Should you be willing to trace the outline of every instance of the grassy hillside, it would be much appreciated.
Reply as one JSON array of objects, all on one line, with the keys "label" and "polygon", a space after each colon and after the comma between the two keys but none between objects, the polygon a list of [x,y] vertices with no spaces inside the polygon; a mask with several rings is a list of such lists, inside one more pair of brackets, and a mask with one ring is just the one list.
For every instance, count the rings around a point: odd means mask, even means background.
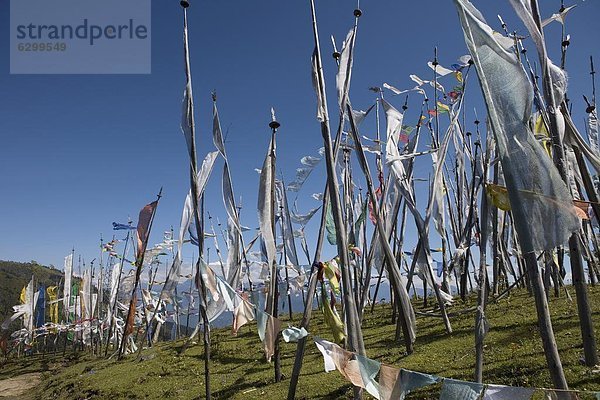
[{"label": "grassy hillside", "polygon": [[[130,356],[123,361],[96,359],[86,353],[68,353],[69,359],[36,356],[6,365],[0,371],[0,378],[38,371],[44,371],[42,384],[31,394],[31,398],[50,399],[161,399],[165,398],[182,399],[202,398],[204,391],[202,344],[194,345],[180,355],[183,343],[164,343],[144,351],[142,362]],[[418,317],[418,335],[414,354],[404,355],[402,344],[394,340],[395,326],[390,323],[390,305],[378,305],[374,313],[366,312],[363,330],[368,356],[391,365],[458,379],[472,380],[474,368],[474,313],[465,313],[451,318],[454,334],[446,335],[440,319]],[[509,297],[488,306],[487,315],[491,329],[486,339],[484,382],[531,387],[551,387],[537,327],[534,300],[522,291],[516,291]],[[213,330],[212,387],[215,399],[285,399],[296,345],[282,343],[282,370],[285,376],[282,382],[274,384],[273,365],[264,362],[256,324],[243,327],[238,337],[232,337],[228,329]],[[584,390],[600,390],[600,372],[581,365],[582,347],[577,318],[577,306],[562,294],[562,298],[550,298],[550,305],[557,341],[570,388]],[[311,340],[308,345],[297,393],[297,399],[351,399],[351,388],[338,372],[324,373],[322,357]],[[589,288],[596,332],[600,333],[600,287]],[[331,340],[318,310],[309,331]],[[439,386],[413,394],[410,398],[439,398]],[[473,306],[474,298],[465,303],[458,302],[450,310],[454,312]],[[299,317],[293,323],[298,324]]]},{"label": "grassy hillside", "polygon": [[19,298],[22,288],[28,284],[31,279],[32,275],[35,276],[36,285],[42,284],[46,286],[58,285],[63,275],[62,271],[43,266],[38,264],[34,261],[27,263],[0,260],[0,322],[12,314],[12,306],[19,303]]}]

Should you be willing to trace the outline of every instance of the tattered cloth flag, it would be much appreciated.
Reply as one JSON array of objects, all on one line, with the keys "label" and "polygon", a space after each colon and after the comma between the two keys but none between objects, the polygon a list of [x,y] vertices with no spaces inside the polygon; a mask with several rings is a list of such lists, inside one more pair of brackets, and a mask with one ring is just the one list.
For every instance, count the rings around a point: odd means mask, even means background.
[{"label": "tattered cloth flag", "polygon": [[311,57],[312,72],[311,76],[314,90],[317,96],[317,109],[316,116],[318,121],[322,123],[325,119],[325,116],[327,112],[325,102],[321,95],[321,93],[318,89],[319,85],[318,80],[318,57],[317,48],[315,48]]},{"label": "tattered cloth flag", "polygon": [[363,384],[358,363],[352,359],[355,354],[342,348],[336,344],[319,338],[315,338],[314,341],[317,347],[323,356],[325,372],[330,372],[337,369],[346,379],[356,386],[363,387]]},{"label": "tattered cloth flag", "polygon": [[256,316],[259,336],[263,344],[266,359],[269,363],[274,354],[275,342],[281,326],[281,321],[271,315],[257,309]]},{"label": "tattered cloth flag", "polygon": [[136,228],[137,227],[126,224],[123,224],[115,222],[112,223],[113,229],[114,230],[135,230]]},{"label": "tattered cloth flag", "polygon": [[[494,206],[504,211],[510,211],[511,207],[507,188],[502,186],[490,183],[486,183],[486,191],[489,198]],[[591,203],[583,200],[572,200],[573,204],[572,211],[581,219],[589,220],[589,216],[587,213]],[[538,194],[531,193],[528,195],[534,196]],[[545,201],[552,201],[552,199],[545,199]]]},{"label": "tattered cloth flag", "polygon": [[575,7],[577,5],[573,5],[571,6],[560,9],[562,10],[558,13],[553,14],[550,18],[544,20],[541,25],[544,27],[554,21],[558,21],[560,23],[564,25],[566,17],[568,12]]},{"label": "tattered cloth flag", "polygon": [[72,253],[64,258],[64,274],[63,299],[63,306],[65,321],[69,323],[70,314],[70,310],[71,290],[72,292],[71,283],[72,277],[73,257]]},{"label": "tattered cloth flag", "polygon": [[587,121],[588,133],[591,148],[596,155],[600,153],[599,148],[599,127],[596,108],[594,108],[588,115]]},{"label": "tattered cloth flag", "polygon": [[[372,201],[368,201],[369,219],[372,223],[374,225],[376,225],[377,220],[375,214],[374,215],[373,202]],[[376,202],[380,202],[382,196],[382,192],[381,183],[375,190]]]},{"label": "tattered cloth flag", "polygon": [[265,334],[264,349],[266,358],[268,362],[270,362],[275,350],[275,343],[280,331],[281,327],[281,321],[273,316],[269,315]]},{"label": "tattered cloth flag", "polygon": [[445,378],[442,387],[439,400],[454,400],[458,399],[465,400],[478,400],[484,388],[484,385],[480,383],[469,382]]},{"label": "tattered cloth flag", "polygon": [[405,395],[400,384],[401,380],[399,379],[401,371],[400,369],[382,364],[380,368],[379,379],[379,384],[380,400],[394,400],[398,399],[403,400]]},{"label": "tattered cloth flag", "polygon": [[359,126],[364,120],[370,112],[375,106],[375,104],[372,104],[366,111],[360,110],[356,110],[352,109],[352,115],[354,119],[356,125]]},{"label": "tattered cloth flag", "polygon": [[529,400],[533,395],[536,389],[530,388],[514,387],[508,386],[488,384],[485,389],[483,400]]},{"label": "tattered cloth flag", "polygon": [[426,386],[434,384],[440,379],[435,376],[403,369],[399,369],[388,365],[381,365],[380,369],[379,380],[380,400],[403,400],[407,394],[416,389]]},{"label": "tattered cloth flag", "polygon": [[314,339],[315,344],[323,356],[325,371],[330,372],[337,369],[343,376],[355,386],[364,388],[373,396],[378,399],[380,398],[379,393],[379,386],[375,379],[379,371],[381,364],[377,361],[369,359],[366,357],[347,351],[336,344],[319,338]]},{"label": "tattered cloth flag", "polygon": [[191,161],[195,156],[195,147],[193,107],[193,99],[192,84],[190,63],[189,56],[188,33],[187,20],[187,14],[184,14],[184,54],[186,77],[186,85],[184,91],[184,95],[182,103],[182,117],[181,128],[185,138],[189,155]]},{"label": "tattered cloth flag", "polygon": [[302,167],[296,169],[296,176],[294,180],[287,185],[287,190],[297,192],[299,191],[306,180],[313,170],[319,163],[321,160],[321,158],[307,155],[301,158]]},{"label": "tattered cloth flag", "polygon": [[34,314],[38,299],[39,292],[34,292],[34,282],[32,277],[32,279],[27,286],[23,287],[20,296],[20,300],[21,304],[13,306],[13,315],[9,317],[2,323],[1,328],[3,330],[7,330],[12,322],[23,316],[23,323],[26,330],[31,333],[34,327]]},{"label": "tattered cloth flag", "polygon": [[293,223],[305,226],[315,214],[321,207],[322,206],[319,206],[308,211],[307,213],[303,214],[299,214],[297,211],[295,204],[294,205],[294,210],[290,210],[290,219]]},{"label": "tattered cloth flag", "polygon": [[331,301],[330,301],[326,290],[324,284],[321,287],[321,305],[322,311],[324,315],[324,320],[327,325],[330,328],[335,341],[339,343],[343,341],[346,336],[344,324],[337,313],[335,309],[335,297],[332,293]]},{"label": "tattered cloth flag", "polygon": [[526,235],[520,234],[522,252],[548,250],[565,243],[573,232],[579,229],[580,223],[573,209],[570,194],[553,163],[547,156],[543,148],[535,139],[527,123],[531,119],[532,99],[532,89],[522,65],[513,51],[513,39],[505,37],[493,31],[486,23],[480,12],[468,0],[455,0],[466,42],[474,61],[486,103],[490,123],[496,139],[517,230]]},{"label": "tattered cloth flag", "polygon": [[427,64],[430,68],[436,72],[439,76],[445,76],[453,72],[453,70],[444,67],[436,63],[435,65],[431,60]]},{"label": "tattered cloth flag", "polygon": [[329,282],[330,287],[335,294],[340,294],[340,280],[341,276],[337,262],[335,259],[329,260],[331,261],[320,262],[316,264],[318,267],[318,273],[317,277],[319,281],[323,282],[323,278],[327,278]]},{"label": "tattered cloth flag", "polygon": [[248,300],[248,294],[243,292],[242,296],[242,300],[237,306],[234,310],[233,316],[232,333],[235,336],[241,327],[251,321],[255,319],[254,307]]},{"label": "tattered cloth flag", "polygon": [[[206,263],[202,256],[198,260],[199,270],[200,276],[204,282],[214,301],[219,301],[220,297],[221,297],[220,292],[217,288],[217,282],[213,271]],[[201,291],[201,285],[198,281],[198,276],[196,276],[196,288]]]},{"label": "tattered cloth flag", "polygon": [[137,228],[137,258],[140,258],[144,253],[146,249],[148,240],[149,230],[151,220],[158,203],[158,201],[153,201],[145,206],[141,209],[139,214]]},{"label": "tattered cloth flag", "polygon": [[282,331],[282,336],[285,342],[287,343],[292,342],[296,342],[300,339],[305,338],[308,334],[308,333],[304,327],[299,328],[295,327],[288,327]]},{"label": "tattered cloth flag", "polygon": [[283,239],[287,260],[283,260],[286,265],[288,259],[300,275],[298,256],[294,240],[294,239],[290,213],[285,188],[283,182],[279,180],[276,180],[275,185],[277,202],[279,207],[280,222],[283,230]]},{"label": "tattered cloth flag", "polygon": [[46,300],[45,298],[46,290],[44,285],[41,285],[38,290],[38,294],[36,303],[35,322],[35,327],[40,327],[44,325],[45,321]]},{"label": "tattered cloth flag", "polygon": [[[180,224],[179,236],[177,242],[177,247],[173,261],[160,295],[161,300],[169,301],[178,283],[182,261],[181,254],[185,233],[190,226],[193,214],[193,201],[191,189],[185,199]],[[209,177],[212,171],[218,152],[214,151],[208,153],[203,161],[200,171],[197,174],[196,179],[198,190],[198,195],[201,196],[205,189]]]},{"label": "tattered cloth flag", "polygon": [[236,231],[234,236],[238,237],[241,233],[241,229],[238,218],[230,171],[223,138],[216,101],[216,94],[213,94],[213,142],[225,161],[223,169],[222,184],[223,200],[228,217],[228,223],[233,225]]},{"label": "tattered cloth flag", "polygon": [[381,363],[378,361],[370,359],[368,357],[358,354],[354,354],[355,358],[358,364],[363,386],[367,391],[371,395],[378,399],[380,398],[379,385],[375,379],[375,378],[380,372]]},{"label": "tattered cloth flag", "polygon": [[325,224],[327,233],[327,238],[328,242],[332,245],[337,245],[337,235],[334,221],[331,206],[330,200],[327,205]]},{"label": "tattered cloth flag", "polygon": [[131,306],[128,313],[126,324],[124,330],[124,338],[121,340],[126,340],[127,336],[134,332],[134,327],[135,317],[137,301],[137,296],[134,295],[134,296],[131,302]]},{"label": "tattered cloth flag", "polygon": [[340,112],[344,115],[346,112],[345,107],[348,100],[348,95],[351,77],[351,74],[353,62],[353,56],[355,33],[354,28],[348,32],[345,40],[342,45],[341,54],[339,60],[338,72],[336,76],[336,86],[338,94],[338,100]]},{"label": "tattered cloth flag", "polygon": [[[272,194],[274,190],[272,186],[273,179],[272,174],[272,168],[273,162],[271,152],[274,144],[270,141],[269,149],[265,157],[261,171],[260,176],[258,198],[258,216],[260,232],[265,245],[266,261],[270,271],[271,267],[275,261],[276,257],[276,251],[274,234],[271,219],[274,214]],[[273,277],[269,278],[273,280],[277,278]]]},{"label": "tattered cloth flag", "polygon": [[57,301],[58,293],[58,286],[51,286],[46,289],[49,301],[49,313],[50,321],[55,324],[59,323],[58,300]]}]

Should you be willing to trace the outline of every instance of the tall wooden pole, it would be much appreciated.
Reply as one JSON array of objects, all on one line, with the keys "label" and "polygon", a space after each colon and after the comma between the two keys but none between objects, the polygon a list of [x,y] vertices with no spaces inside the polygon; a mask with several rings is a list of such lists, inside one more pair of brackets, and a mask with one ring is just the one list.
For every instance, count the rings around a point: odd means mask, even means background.
[{"label": "tall wooden pole", "polygon": [[[593,323],[591,317],[591,309],[587,293],[587,286],[580,253],[578,251],[580,246],[576,246],[576,253],[570,252],[571,261],[573,284],[576,290],[577,305],[581,328],[581,332],[584,349],[584,354],[585,364],[590,367],[597,365],[599,361],[596,346],[595,333]],[[598,197],[594,189],[592,181],[583,157],[579,148],[573,147],[575,155],[587,195],[592,205],[592,208],[597,218],[600,216],[600,206],[598,202]],[[574,258],[580,262],[573,263]]]},{"label": "tall wooden pole", "polygon": [[470,250],[471,246],[472,231],[474,223],[474,212],[476,199],[475,198],[476,174],[477,154],[479,146],[476,146],[473,160],[471,188],[471,193],[469,199],[469,210],[467,218],[465,222],[466,236],[466,242],[467,248],[465,252],[464,263],[463,269],[461,273],[461,283],[460,287],[461,291],[461,297],[463,301],[466,300],[467,290],[467,278],[469,275],[469,263],[471,252]]},{"label": "tall wooden pole", "polygon": [[[284,226],[284,220],[283,216],[284,210],[284,205],[282,204],[279,206],[280,216],[280,221],[281,233],[284,241],[283,246],[283,256],[285,272],[286,283],[286,287],[288,303],[288,308],[289,318],[291,322],[293,318],[293,311],[292,307],[290,286],[289,281],[289,277],[287,257],[287,252],[285,242],[286,242]],[[282,195],[281,201],[284,202],[286,196]],[[285,190],[285,186],[282,179],[282,189]]]},{"label": "tall wooden pole", "polygon": [[[118,293],[120,286],[123,269],[123,263],[125,260],[131,229],[131,221],[129,221],[129,226],[127,234],[123,251],[123,255],[120,262],[119,267],[119,273],[117,281],[117,287],[116,289],[118,298]],[[114,325],[115,318],[115,314],[117,310],[117,299],[115,299],[115,303],[112,308],[111,317],[107,339],[105,351],[105,358],[108,354],[109,342],[113,332],[113,328],[117,329]],[[118,347],[119,342],[117,338],[116,344]]]},{"label": "tall wooden pole", "polygon": [[205,394],[207,400],[211,400],[210,369],[210,357],[211,353],[210,336],[210,329],[209,322],[206,310],[207,300],[207,289],[204,280],[200,271],[200,264],[203,256],[204,236],[204,228],[199,205],[199,192],[197,182],[197,166],[195,136],[195,125],[193,111],[193,101],[191,77],[191,69],[189,61],[189,51],[187,21],[187,9],[190,3],[186,0],[181,0],[180,3],[183,8],[184,24],[184,45],[185,67],[187,83],[189,107],[188,123],[191,138],[190,143],[190,186],[192,194],[192,200],[194,212],[194,219],[196,226],[196,231],[198,239],[199,255],[196,265],[196,279],[199,284],[200,297],[199,306],[203,324],[203,334],[205,377]]},{"label": "tall wooden pole", "polygon": [[[481,207],[480,211],[481,215],[480,250],[479,269],[479,273],[478,305],[475,320],[475,348],[476,352],[475,371],[475,381],[479,383],[483,382],[483,357],[485,329],[485,311],[487,296],[487,275],[486,268],[487,254],[488,224],[488,206],[486,193],[483,191],[481,197]],[[483,183],[487,177],[487,164],[485,168],[482,178]],[[476,142],[476,153],[480,142]]]},{"label": "tall wooden pole", "polygon": [[[271,181],[270,185],[271,189],[271,226],[273,234],[273,238],[276,238],[276,233],[275,210],[276,205],[275,188],[276,164],[276,134],[280,124],[275,117],[274,111],[272,109],[272,119],[269,124],[271,131],[270,153],[271,161]],[[276,319],[278,315],[279,282],[279,273],[276,259],[273,259],[271,267],[269,299],[268,297],[267,308],[270,314]],[[273,359],[274,357],[274,366],[275,382],[281,381],[280,337],[277,333],[275,341]]]},{"label": "tall wooden pole", "polygon": [[[351,286],[348,271],[349,262],[346,233],[341,213],[335,166],[335,156],[339,141],[339,134],[336,138],[335,144],[332,148],[323,72],[314,0],[309,0],[310,4],[317,65],[317,88],[318,94],[325,106],[323,118],[321,122],[321,131],[325,147],[325,153],[327,172],[327,181],[326,190],[331,200],[331,204],[337,235],[338,253],[341,263],[340,267],[342,275],[344,310],[346,317],[349,350],[365,355],[364,345],[356,308],[352,295],[348,290]],[[294,400],[306,342],[306,337],[299,341],[288,393],[288,400]],[[307,295],[307,302],[301,326],[308,326],[312,309],[312,299],[316,290],[317,274],[312,272]],[[323,207],[319,240],[322,244],[324,224],[327,208]],[[318,242],[316,255],[315,262],[320,258],[320,246]],[[324,206],[328,195],[324,193]],[[355,394],[361,394],[355,390]]]},{"label": "tall wooden pole", "polygon": [[[595,350],[595,337],[587,295],[587,287],[584,276],[583,267],[579,245],[579,238],[578,233],[574,232],[569,239],[569,245],[572,274],[577,296],[577,302],[581,327],[581,333],[584,346],[584,353],[587,365],[595,365],[598,361],[598,357]],[[549,118],[553,147],[553,153],[555,164],[559,171],[564,181],[568,186],[568,177],[566,172],[565,159],[563,145],[559,132],[559,125],[557,112],[560,112],[554,96],[554,91],[552,79],[550,71],[550,66],[545,58],[547,54],[540,54],[543,70],[543,79],[544,97],[546,102],[547,112]],[[531,0],[531,7],[534,19],[543,41],[543,33],[537,0]],[[565,103],[562,104],[564,118],[569,119]]]},{"label": "tall wooden pole", "polygon": [[[413,346],[415,338],[415,331],[412,325],[414,322],[414,313],[408,294],[401,281],[400,276],[400,269],[389,244],[387,235],[381,219],[380,208],[374,190],[368,164],[360,143],[360,139],[354,119],[352,115],[350,106],[347,105],[353,139],[357,148],[357,156],[364,173],[371,202],[376,220],[376,229],[378,230],[380,242],[383,248],[386,259],[385,265],[387,266],[390,279],[390,285],[393,287],[396,300],[400,302],[399,307],[400,313],[401,325],[407,353],[410,354],[413,352]],[[444,316],[444,311],[443,300],[439,303]],[[448,321],[447,327],[450,326]]]},{"label": "tall wooden pole", "polygon": [[[141,249],[142,254],[136,254],[136,269],[134,286],[132,292],[124,331],[119,350],[119,359],[123,356],[126,344],[128,323],[135,312],[136,292],[139,286],[142,268],[144,260],[145,252],[156,212],[157,206],[159,201],[162,196],[162,187],[157,195],[156,206],[154,206],[145,238],[137,238],[142,240],[143,242]],[[142,222],[138,221],[138,225]]]}]

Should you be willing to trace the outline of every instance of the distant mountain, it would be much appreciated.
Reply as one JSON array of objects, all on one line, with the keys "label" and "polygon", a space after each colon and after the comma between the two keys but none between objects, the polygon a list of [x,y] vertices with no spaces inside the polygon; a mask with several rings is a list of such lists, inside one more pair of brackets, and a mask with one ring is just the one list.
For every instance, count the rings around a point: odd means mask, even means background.
[{"label": "distant mountain", "polygon": [[35,278],[36,287],[43,285],[47,286],[58,285],[63,277],[63,272],[52,267],[43,266],[34,261],[26,263],[0,260],[0,322],[12,314],[12,306],[18,304],[20,295],[22,288],[28,284],[33,275]]}]

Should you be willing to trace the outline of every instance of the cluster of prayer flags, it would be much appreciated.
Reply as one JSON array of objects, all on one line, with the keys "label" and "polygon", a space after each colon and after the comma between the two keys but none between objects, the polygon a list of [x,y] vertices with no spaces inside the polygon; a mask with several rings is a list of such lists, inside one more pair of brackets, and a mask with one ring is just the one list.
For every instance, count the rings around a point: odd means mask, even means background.
[{"label": "cluster of prayer flags", "polygon": [[[432,374],[422,373],[390,366],[346,350],[334,343],[315,337],[314,341],[324,360],[324,368],[326,373],[337,369],[346,379],[354,385],[363,388],[374,397],[380,400],[403,400],[411,391],[441,382],[439,400],[510,400],[526,400],[531,399],[535,392],[540,391],[544,393],[545,398],[556,398],[557,391],[549,389],[528,388],[478,383],[442,377]],[[596,393],[590,392],[590,394],[600,398],[600,392]]]}]

